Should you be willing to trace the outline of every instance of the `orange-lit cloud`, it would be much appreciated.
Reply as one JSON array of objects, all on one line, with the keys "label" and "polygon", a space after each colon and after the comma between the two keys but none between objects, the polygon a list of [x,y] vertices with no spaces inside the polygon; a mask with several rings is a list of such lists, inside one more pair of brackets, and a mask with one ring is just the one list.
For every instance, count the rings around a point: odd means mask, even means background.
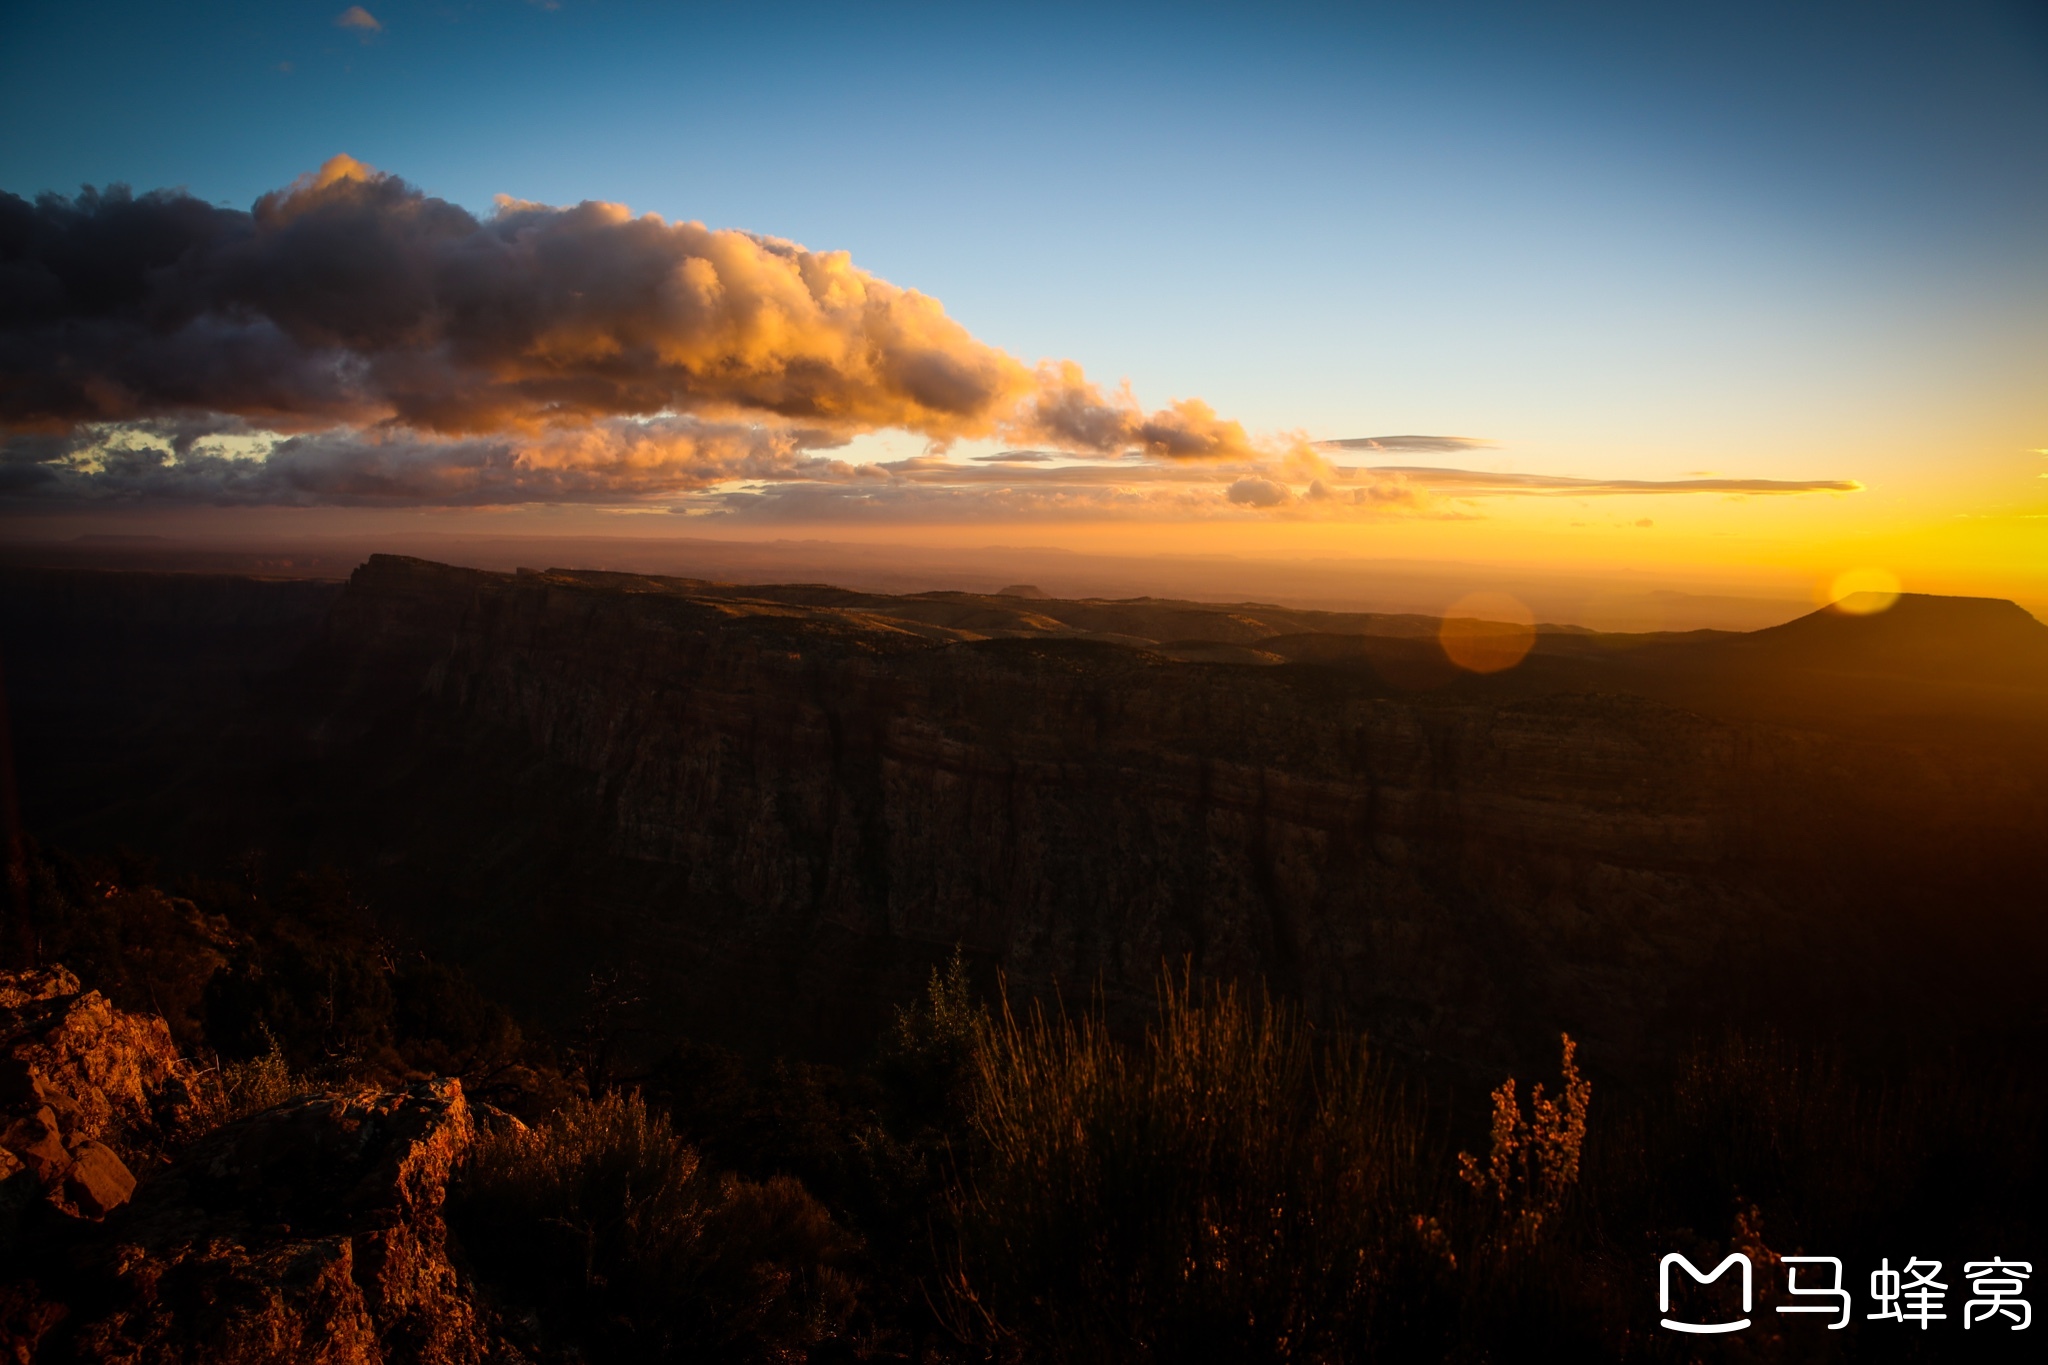
[{"label": "orange-lit cloud", "polygon": [[1243,457],[1253,454],[1254,446],[1240,423],[1220,418],[1209,405],[1198,399],[1183,400],[1147,415],[1125,384],[1107,399],[1073,362],[1042,365],[1036,375],[1036,391],[1021,413],[1003,424],[1004,434],[1014,439],[1045,442],[1067,450],[1106,453],[1127,449],[1143,455],[1177,460]]},{"label": "orange-lit cloud", "polygon": [[[505,199],[484,219],[343,156],[239,212],[173,192],[87,191],[76,199],[0,197],[0,498],[11,502],[410,505],[678,501],[686,510],[769,516],[787,508],[957,508],[968,514],[1332,519],[1400,515],[1471,516],[1442,500],[1545,493],[1853,491],[1854,483],[1715,479],[1645,482],[1331,464],[1334,451],[1457,453],[1488,445],[1477,438],[1409,435],[1313,442],[1295,433],[1258,439],[1196,397],[1147,410],[1125,384],[1106,391],[1070,360],[1031,364],[973,337],[932,298],[861,271],[844,252],[814,252],[781,239],[666,220],[597,201],[562,208]],[[818,453],[880,429],[925,437],[927,456],[861,465]],[[1019,447],[958,462],[944,455],[956,442],[988,439]],[[358,7],[336,22],[373,32],[378,21]]]},{"label": "orange-lit cloud", "polygon": [[680,412],[798,422],[848,435],[892,427],[943,442],[998,434],[1079,451],[1189,457],[1244,455],[1252,448],[1242,428],[1192,399],[1147,415],[1124,390],[1107,399],[1070,363],[1033,368],[969,335],[934,299],[860,271],[844,252],[813,252],[775,238],[634,214],[597,201],[564,208],[505,200],[487,221],[342,156],[241,214],[177,194],[87,193],[78,199],[0,200],[0,228],[13,243],[0,351],[9,377],[0,389],[0,420],[17,429],[219,412],[294,428],[389,421],[434,433],[477,434]]},{"label": "orange-lit cloud", "polygon": [[362,6],[351,6],[336,16],[334,22],[335,26],[354,30],[367,34],[381,32],[384,25]]}]

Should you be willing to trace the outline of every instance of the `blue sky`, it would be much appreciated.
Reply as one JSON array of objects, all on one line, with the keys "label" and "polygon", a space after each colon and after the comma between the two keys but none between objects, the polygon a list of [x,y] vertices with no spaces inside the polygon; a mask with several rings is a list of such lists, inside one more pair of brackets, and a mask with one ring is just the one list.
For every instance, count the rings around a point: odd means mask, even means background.
[{"label": "blue sky", "polygon": [[2033,450],[2048,439],[2048,19],[2023,4],[1883,5],[801,6],[490,2],[417,4],[370,4],[379,29],[341,26],[331,4],[10,5],[0,26],[0,187],[22,194],[94,184],[173,185],[239,207],[341,151],[482,212],[498,192],[558,204],[591,198],[849,251],[866,270],[934,295],[979,338],[1029,359],[1069,356],[1106,381],[1129,377],[1148,404],[1197,394],[1254,430],[1305,429],[1315,437],[1443,431],[1500,440],[1495,465],[1577,475],[1669,478],[1700,468],[1770,477],[1863,479],[1875,495],[1963,508],[2032,505]]}]

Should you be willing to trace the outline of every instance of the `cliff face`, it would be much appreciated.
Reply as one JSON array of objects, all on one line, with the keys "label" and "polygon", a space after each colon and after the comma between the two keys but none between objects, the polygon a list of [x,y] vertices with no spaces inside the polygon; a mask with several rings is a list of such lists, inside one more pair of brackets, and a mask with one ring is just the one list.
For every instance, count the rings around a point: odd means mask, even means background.
[{"label": "cliff face", "polygon": [[290,738],[260,803],[315,851],[373,868],[419,923],[531,1007],[565,1013],[591,970],[637,973],[651,1023],[851,1051],[956,943],[1025,994],[1102,992],[1113,1009],[1148,999],[1162,960],[1271,984],[1409,1048],[1478,1062],[1567,1028],[1622,1065],[1653,1035],[1747,1006],[1778,1011],[1796,994],[1813,1011],[1929,983],[1895,948],[1935,954],[1977,932],[2014,942],[1964,994],[1981,998],[2033,951],[2027,898],[2047,867],[2036,831],[2048,813],[2039,766],[1996,748],[1711,718],[1645,698],[1589,690],[1609,673],[1527,672],[1403,693],[1366,667],[1208,665],[1027,623],[980,631],[872,599],[795,602],[682,582],[555,574],[494,575],[379,557],[359,571],[336,606],[315,663],[273,713],[270,749]]}]

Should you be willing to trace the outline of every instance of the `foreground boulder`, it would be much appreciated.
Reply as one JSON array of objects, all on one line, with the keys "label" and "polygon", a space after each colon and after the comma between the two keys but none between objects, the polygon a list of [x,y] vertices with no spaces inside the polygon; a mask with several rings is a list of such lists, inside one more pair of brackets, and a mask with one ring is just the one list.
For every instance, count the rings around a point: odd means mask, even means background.
[{"label": "foreground boulder", "polygon": [[227,1125],[195,1141],[71,1256],[71,1265],[39,1287],[41,1304],[64,1304],[58,1321],[26,1321],[16,1337],[39,1330],[26,1358],[59,1361],[232,1365],[290,1361],[350,1365],[396,1362],[457,1365],[522,1359],[483,1322],[448,1254],[442,1208],[448,1177],[473,1140],[472,1116],[458,1081],[441,1079],[394,1092],[371,1091],[298,1100]]},{"label": "foreground boulder", "polygon": [[84,990],[75,976],[61,966],[0,974],[0,1212],[0,1223],[17,1230],[28,1205],[39,1199],[65,1217],[99,1220],[130,1199],[137,1183],[122,1150],[153,1142],[192,1120],[197,1075],[179,1055],[163,1019],[118,1010],[97,991]]}]

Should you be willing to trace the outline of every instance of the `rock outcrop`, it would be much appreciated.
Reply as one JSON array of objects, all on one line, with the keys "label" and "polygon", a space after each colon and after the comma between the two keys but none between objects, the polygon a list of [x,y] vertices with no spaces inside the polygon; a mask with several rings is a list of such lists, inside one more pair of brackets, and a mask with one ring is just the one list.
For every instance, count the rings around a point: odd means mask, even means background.
[{"label": "rock outcrop", "polygon": [[487,1327],[449,1257],[442,1209],[447,1181],[473,1139],[472,1117],[458,1082],[444,1079],[393,1091],[304,1098],[226,1125],[188,1145],[167,1168],[153,1174],[132,1203],[87,1236],[72,1239],[63,1258],[0,1305],[0,1345],[12,1345],[20,1358],[130,1365],[239,1365],[319,1361],[329,1365],[470,1365],[523,1358]]},{"label": "rock outcrop", "polygon": [[128,1201],[137,1183],[118,1148],[152,1141],[186,1123],[195,1100],[196,1074],[177,1052],[163,1019],[116,1010],[99,992],[84,990],[74,975],[61,967],[0,975],[0,1207],[7,1222],[20,1225],[30,1200],[39,1198],[64,1216],[98,1220]]},{"label": "rock outcrop", "polygon": [[195,1144],[139,1198],[101,1267],[112,1310],[76,1330],[74,1352],[92,1361],[230,1362],[304,1361],[473,1363],[507,1355],[483,1327],[447,1255],[442,1207],[447,1181],[472,1139],[471,1117],[458,1081],[424,1082],[405,1091],[304,1099],[226,1126]]}]

